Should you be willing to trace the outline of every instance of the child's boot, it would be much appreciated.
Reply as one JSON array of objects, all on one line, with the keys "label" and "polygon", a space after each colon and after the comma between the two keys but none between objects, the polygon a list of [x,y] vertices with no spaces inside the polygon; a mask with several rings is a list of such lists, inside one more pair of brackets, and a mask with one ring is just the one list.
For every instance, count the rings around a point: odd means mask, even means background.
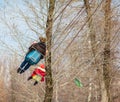
[{"label": "child's boot", "polygon": [[35,81],[34,85],[39,84],[37,83],[39,82]]},{"label": "child's boot", "polygon": [[27,81],[28,79],[28,81],[32,79],[32,76],[29,76],[31,77],[28,77]]}]

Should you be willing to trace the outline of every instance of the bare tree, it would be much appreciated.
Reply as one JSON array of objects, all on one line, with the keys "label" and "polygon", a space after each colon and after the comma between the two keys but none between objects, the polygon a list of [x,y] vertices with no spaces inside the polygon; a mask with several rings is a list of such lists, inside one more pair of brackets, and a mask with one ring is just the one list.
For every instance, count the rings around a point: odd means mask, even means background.
[{"label": "bare tree", "polygon": [[[21,14],[20,22],[21,20],[25,23],[21,26],[25,26],[25,28],[29,29],[30,37],[27,32],[24,32],[24,29],[18,29],[21,27],[16,25],[18,24],[13,24],[9,22],[4,21],[4,17],[2,20],[10,30],[12,34],[11,37],[18,42],[18,46],[19,50],[15,47],[9,45],[3,41],[3,43],[8,50],[12,52],[15,51],[16,55],[12,55],[17,59],[11,58],[10,62],[8,62],[12,65],[8,65],[11,71],[10,76],[11,74],[11,86],[9,89],[9,93],[11,97],[11,101],[15,101],[40,102],[44,101],[45,102],[51,101],[56,102],[85,102],[86,100],[89,102],[106,102],[107,96],[107,92],[103,75],[103,61],[108,58],[104,58],[105,54],[102,52],[105,51],[104,46],[108,43],[105,43],[104,25],[105,19],[103,19],[104,13],[103,15],[104,9],[101,9],[103,5],[105,0],[101,0],[97,1],[91,0],[86,0],[82,1],[76,0],[46,0],[40,1],[42,0],[36,0],[33,2],[26,0],[25,9],[27,8],[27,13],[21,10],[16,13]],[[41,83],[35,87],[33,85],[33,80],[27,82],[26,80],[31,71],[33,71],[34,67],[31,67],[29,72],[28,70],[25,74],[19,76],[15,71],[17,66],[21,62],[19,58],[21,58],[18,54],[21,52],[25,52],[29,42],[36,39],[39,35],[47,36],[47,44],[48,54],[46,58],[46,66],[47,64],[46,71],[47,69],[46,83]],[[112,77],[114,88],[114,94],[112,94],[115,100],[119,100],[118,96],[119,86],[118,78],[119,74],[116,76]],[[74,78],[78,77],[83,84],[83,88],[78,88],[74,83]],[[116,39],[119,39],[118,35],[119,35],[119,28],[117,36],[115,33],[116,29],[114,29],[112,34],[116,35],[112,40],[115,39],[112,42],[112,48],[117,45],[118,42],[114,43]],[[2,70],[7,69],[5,65],[0,71],[0,75],[2,72]],[[115,62],[115,67],[119,68],[119,59],[117,65]],[[4,86],[0,81],[0,87]],[[118,69],[113,70],[119,73]],[[119,27],[119,20],[117,21],[118,27]],[[52,8],[53,4],[57,6]],[[56,2],[52,4],[48,2]],[[47,15],[47,9],[48,10],[48,18]],[[36,38],[33,38],[35,34]],[[104,37],[104,43],[102,42]],[[20,55],[24,56],[23,53]],[[102,5],[100,3],[103,1]],[[52,12],[49,11],[52,9]],[[116,24],[113,25],[116,27]]]},{"label": "bare tree", "polygon": [[46,87],[45,91],[46,91],[45,95],[44,102],[51,102],[52,101],[53,91],[53,81],[52,77],[51,62],[51,53],[52,39],[52,31],[53,27],[52,29],[53,25],[53,16],[55,4],[55,0],[50,0],[49,2],[49,6],[47,19],[46,26],[46,31],[47,43],[47,47],[48,53],[46,59]]},{"label": "bare tree", "polygon": [[111,30],[111,0],[105,0],[105,5],[104,9],[105,15],[105,21],[104,36],[104,41],[105,45],[103,53],[103,74],[104,78],[105,86],[107,93],[105,94],[107,94],[106,98],[107,98],[105,102],[112,102],[110,92],[110,84],[111,78],[110,77],[111,63],[110,65],[111,57],[110,44]]}]

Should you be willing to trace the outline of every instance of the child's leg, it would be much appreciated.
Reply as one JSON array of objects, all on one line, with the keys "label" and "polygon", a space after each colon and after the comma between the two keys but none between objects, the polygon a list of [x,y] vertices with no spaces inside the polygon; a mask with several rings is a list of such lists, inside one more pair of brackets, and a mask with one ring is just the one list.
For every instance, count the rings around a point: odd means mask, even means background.
[{"label": "child's leg", "polygon": [[28,79],[28,81],[32,79],[32,76],[29,76],[31,77],[28,77],[27,81]]},{"label": "child's leg", "polygon": [[38,83],[41,79],[42,77],[38,75],[36,75],[32,77],[35,81],[34,85],[38,84]]},{"label": "child's leg", "polygon": [[21,74],[27,70],[31,65],[30,65],[28,61],[22,69],[21,68],[20,74]]},{"label": "child's leg", "polygon": [[27,62],[24,58],[24,60],[21,64],[19,68],[17,69],[17,73],[19,73],[24,67],[27,63]]},{"label": "child's leg", "polygon": [[26,66],[25,65],[24,70],[25,72],[28,68],[29,70],[29,67],[32,65],[28,62]]},{"label": "child's leg", "polygon": [[23,59],[25,60],[21,63],[20,67],[21,69],[28,63],[26,59]]}]

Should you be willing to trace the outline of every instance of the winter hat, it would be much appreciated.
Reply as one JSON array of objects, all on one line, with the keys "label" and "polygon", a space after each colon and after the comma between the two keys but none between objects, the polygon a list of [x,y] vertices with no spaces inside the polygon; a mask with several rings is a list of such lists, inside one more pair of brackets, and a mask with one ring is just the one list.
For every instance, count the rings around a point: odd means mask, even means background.
[{"label": "winter hat", "polygon": [[39,37],[39,40],[44,43],[46,42],[46,38],[44,37]]},{"label": "winter hat", "polygon": [[44,64],[40,64],[40,65],[41,68],[45,68],[45,65]]}]

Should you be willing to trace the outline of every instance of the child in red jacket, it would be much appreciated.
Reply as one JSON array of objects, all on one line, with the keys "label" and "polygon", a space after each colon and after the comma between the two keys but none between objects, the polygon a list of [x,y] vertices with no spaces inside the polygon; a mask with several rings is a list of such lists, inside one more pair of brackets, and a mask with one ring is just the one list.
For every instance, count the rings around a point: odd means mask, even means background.
[{"label": "child in red jacket", "polygon": [[38,84],[39,81],[43,82],[44,81],[45,73],[45,65],[44,64],[40,64],[40,67],[36,68],[33,72],[32,74],[28,79],[28,80],[32,79],[36,80],[35,81],[34,85]]}]

